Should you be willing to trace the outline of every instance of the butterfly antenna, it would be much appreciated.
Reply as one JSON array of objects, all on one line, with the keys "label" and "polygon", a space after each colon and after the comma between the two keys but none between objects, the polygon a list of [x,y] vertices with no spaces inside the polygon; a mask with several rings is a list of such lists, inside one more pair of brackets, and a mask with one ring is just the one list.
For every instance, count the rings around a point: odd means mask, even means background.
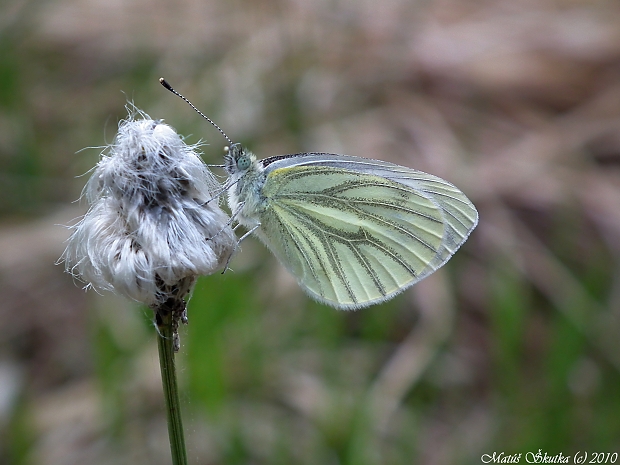
[{"label": "butterfly antenna", "polygon": [[174,94],[179,97],[192,107],[195,111],[205,119],[219,131],[224,137],[228,142],[231,146],[233,143],[229,138],[219,126],[213,121],[199,110],[194,104],[181,94],[177,92],[163,77],[158,80],[162,85],[164,87],[168,90]]}]

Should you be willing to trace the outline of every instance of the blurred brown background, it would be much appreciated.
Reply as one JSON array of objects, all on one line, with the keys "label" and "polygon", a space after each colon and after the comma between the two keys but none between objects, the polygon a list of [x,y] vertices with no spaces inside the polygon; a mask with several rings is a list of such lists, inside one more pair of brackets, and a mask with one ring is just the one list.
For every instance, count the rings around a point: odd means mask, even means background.
[{"label": "blurred brown background", "polygon": [[620,452],[620,3],[615,0],[462,1],[450,0],[281,1],[5,0],[0,11],[0,463],[41,465],[170,463],[153,331],[148,311],[114,297],[85,293],[55,262],[62,253],[68,225],[86,209],[75,201],[101,149],[112,140],[128,99],[155,118],[163,118],[191,141],[206,140],[205,162],[220,164],[224,138],[156,81],[161,75],[219,124],[233,140],[247,144],[259,157],[302,151],[324,151],[384,159],[436,174],[459,186],[478,207],[482,221],[469,240],[445,268],[390,303],[355,312],[341,312],[310,302],[257,240],[246,240],[229,273],[202,279],[190,304],[190,325],[183,330],[180,359],[190,464],[479,464],[482,453],[543,453]]}]

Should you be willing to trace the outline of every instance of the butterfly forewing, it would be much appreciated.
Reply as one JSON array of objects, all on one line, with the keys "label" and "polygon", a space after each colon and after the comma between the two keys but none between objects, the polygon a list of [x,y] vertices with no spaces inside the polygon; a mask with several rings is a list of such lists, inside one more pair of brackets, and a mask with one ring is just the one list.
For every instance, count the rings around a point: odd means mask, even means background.
[{"label": "butterfly forewing", "polygon": [[299,166],[328,167],[344,169],[348,171],[366,173],[391,180],[404,185],[429,198],[442,212],[445,229],[442,247],[429,265],[431,272],[444,264],[465,241],[478,222],[478,214],[476,209],[469,199],[456,187],[450,183],[436,176],[420,171],[383,161],[351,156],[326,153],[301,153],[301,154],[273,157],[262,160],[268,171],[291,166]]},{"label": "butterfly forewing", "polygon": [[[424,192],[400,182],[368,172],[339,167],[309,165],[304,163],[270,170],[262,192],[267,202],[267,207],[261,216],[261,229],[260,236],[307,290],[318,299],[342,308],[356,308],[385,300],[433,271],[438,255],[443,255],[446,229],[445,214],[435,201]],[[269,237],[277,237],[278,241],[270,241]]]},{"label": "butterfly forewing", "polygon": [[406,173],[401,173],[396,177],[389,178],[400,182],[426,195],[436,203],[443,213],[445,226],[445,231],[442,246],[437,255],[429,265],[432,269],[437,269],[445,263],[465,241],[478,222],[478,212],[469,200],[458,188],[438,177],[417,171],[399,167],[403,171],[412,172],[416,174],[406,177]]}]

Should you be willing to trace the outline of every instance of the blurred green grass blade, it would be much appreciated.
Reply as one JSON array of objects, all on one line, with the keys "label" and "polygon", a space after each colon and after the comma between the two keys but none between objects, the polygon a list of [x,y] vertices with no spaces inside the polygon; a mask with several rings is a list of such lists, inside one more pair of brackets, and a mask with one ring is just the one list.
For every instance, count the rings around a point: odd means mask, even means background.
[{"label": "blurred green grass blade", "polygon": [[[229,272],[224,275],[217,274],[200,279],[193,294],[188,307],[188,315],[189,321],[186,346],[182,349],[188,368],[189,375],[188,386],[191,396],[200,401],[210,411],[218,411],[231,394],[232,380],[241,369],[241,378],[254,378],[253,373],[260,373],[260,351],[249,352],[253,338],[252,330],[262,309],[258,307],[254,289],[253,278],[249,275]],[[242,360],[234,360],[230,357],[234,354],[241,354]]]}]

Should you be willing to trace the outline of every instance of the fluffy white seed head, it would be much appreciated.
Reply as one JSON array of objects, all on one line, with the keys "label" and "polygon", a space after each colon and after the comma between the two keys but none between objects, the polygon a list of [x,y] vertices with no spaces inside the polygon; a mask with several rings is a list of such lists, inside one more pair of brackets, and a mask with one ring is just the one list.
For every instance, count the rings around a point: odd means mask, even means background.
[{"label": "fluffy white seed head", "polygon": [[68,271],[95,289],[112,291],[152,306],[159,305],[172,296],[183,298],[190,290],[198,275],[209,275],[226,264],[236,245],[236,240],[227,215],[218,207],[220,185],[197,154],[197,146],[187,146],[173,128],[160,121],[151,119],[143,112],[135,110],[133,115],[120,123],[118,133],[113,143],[105,149],[85,188],[84,194],[91,207],[74,229],[63,257]]}]

